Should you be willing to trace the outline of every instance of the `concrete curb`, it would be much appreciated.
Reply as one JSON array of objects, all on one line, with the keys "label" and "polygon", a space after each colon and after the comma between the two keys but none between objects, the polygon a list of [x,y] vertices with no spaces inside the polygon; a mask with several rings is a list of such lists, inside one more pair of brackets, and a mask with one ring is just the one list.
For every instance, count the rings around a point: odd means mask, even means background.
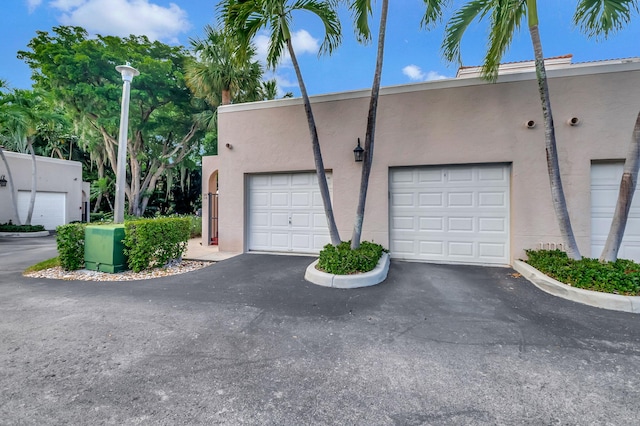
[{"label": "concrete curb", "polygon": [[348,289],[364,287],[376,285],[382,282],[386,279],[389,270],[390,260],[388,253],[383,253],[376,267],[371,271],[365,273],[352,275],[336,275],[323,272],[316,269],[318,259],[308,266],[305,273],[305,280],[317,285],[335,288]]},{"label": "concrete curb", "polygon": [[0,237],[24,238],[44,237],[50,235],[50,232],[45,230],[46,231],[28,232],[0,232]]},{"label": "concrete curb", "polygon": [[530,265],[522,261],[516,260],[513,265],[513,268],[537,287],[546,292],[553,295],[580,303],[605,309],[634,313],[640,313],[640,296],[625,296],[598,292],[572,287],[545,275]]}]

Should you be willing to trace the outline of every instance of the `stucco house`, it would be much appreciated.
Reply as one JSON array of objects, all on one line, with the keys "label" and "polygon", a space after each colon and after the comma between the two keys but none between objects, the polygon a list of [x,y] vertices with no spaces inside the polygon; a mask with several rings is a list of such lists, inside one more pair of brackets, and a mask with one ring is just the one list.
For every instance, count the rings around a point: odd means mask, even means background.
[{"label": "stucco house", "polygon": [[[478,69],[462,68],[454,79],[382,88],[380,96],[373,167],[371,175],[363,237],[386,246],[394,259],[468,264],[507,265],[524,256],[527,248],[562,247],[549,189],[541,109],[533,63],[505,64],[495,85],[479,78]],[[318,193],[308,129],[301,99],[281,100],[224,106],[219,109],[219,155],[203,158],[203,244],[219,243],[220,250],[245,252],[316,253],[329,241],[322,203]],[[622,167],[640,105],[640,58],[572,64],[570,56],[549,59],[547,66],[563,182],[574,231],[583,255],[598,256],[606,238],[616,199]],[[365,133],[369,91],[364,90],[311,97],[339,231],[343,239],[350,239],[357,202],[361,164],[354,161],[353,149]],[[640,197],[636,197],[620,256],[640,260]]]},{"label": "stucco house", "polygon": [[[37,189],[31,225],[42,225],[48,230],[54,230],[57,226],[76,221],[88,220],[89,184],[82,181],[82,162],[63,160],[48,157],[36,156]],[[15,152],[3,151],[9,165],[18,197],[18,209],[21,222],[24,223],[28,210],[31,192],[32,160],[30,155]],[[11,197],[10,184],[0,187],[0,223],[6,223],[14,218],[14,213]],[[0,161],[0,174],[8,181],[8,173],[4,163]]]}]

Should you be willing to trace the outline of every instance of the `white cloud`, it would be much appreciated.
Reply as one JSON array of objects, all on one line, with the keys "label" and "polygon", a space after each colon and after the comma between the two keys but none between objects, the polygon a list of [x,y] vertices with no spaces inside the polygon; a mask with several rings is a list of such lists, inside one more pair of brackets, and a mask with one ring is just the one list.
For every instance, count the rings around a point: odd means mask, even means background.
[{"label": "white cloud", "polygon": [[425,81],[432,81],[445,79],[449,78],[449,77],[442,75],[435,71],[429,71],[426,75]]},{"label": "white cloud", "polygon": [[403,74],[413,81],[431,81],[444,79],[449,78],[440,74],[435,71],[430,71],[426,73],[417,65],[412,64],[407,66],[402,69]]},{"label": "white cloud", "polygon": [[42,2],[42,0],[27,0],[27,4],[29,13],[32,13]]},{"label": "white cloud", "polygon": [[319,40],[314,38],[305,30],[300,30],[292,33],[292,41],[294,49],[296,56],[300,54],[308,53],[317,54],[320,48]]},{"label": "white cloud", "polygon": [[419,81],[424,79],[425,75],[420,67],[412,64],[407,66],[402,69],[403,74],[407,76],[412,80],[415,81]]},{"label": "white cloud", "polygon": [[[292,33],[292,42],[296,56],[302,55],[308,53],[317,54],[319,50],[320,46],[318,39],[313,38],[306,30],[300,30]],[[268,53],[270,39],[266,32],[261,32],[254,37],[253,42],[256,48],[256,57],[261,63],[266,64],[266,60]],[[280,66],[291,67],[291,57],[285,45],[283,52],[283,57],[280,62]]]},{"label": "white cloud", "polygon": [[152,40],[177,41],[177,35],[188,30],[191,26],[187,18],[187,13],[173,2],[167,8],[151,3],[147,0],[55,0],[50,2],[51,6],[63,12],[59,19],[63,25],[75,25],[83,27],[91,33],[95,33],[103,35],[114,35],[124,37],[131,35],[145,35]]}]

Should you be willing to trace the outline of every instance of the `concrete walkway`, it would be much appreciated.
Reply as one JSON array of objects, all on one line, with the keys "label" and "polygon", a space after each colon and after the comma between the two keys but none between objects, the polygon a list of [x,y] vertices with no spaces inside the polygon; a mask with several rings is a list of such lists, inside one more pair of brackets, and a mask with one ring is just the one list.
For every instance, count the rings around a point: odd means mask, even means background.
[{"label": "concrete walkway", "polygon": [[187,253],[182,257],[186,260],[196,260],[216,262],[228,259],[238,255],[241,253],[227,252],[220,252],[217,245],[213,245],[207,246],[202,244],[202,238],[196,238],[188,240]]}]

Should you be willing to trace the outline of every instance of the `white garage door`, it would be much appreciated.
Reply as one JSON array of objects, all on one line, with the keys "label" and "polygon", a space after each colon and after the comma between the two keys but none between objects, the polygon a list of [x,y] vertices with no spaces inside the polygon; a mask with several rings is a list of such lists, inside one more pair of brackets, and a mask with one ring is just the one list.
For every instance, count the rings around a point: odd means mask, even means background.
[{"label": "white garage door", "polygon": [[461,166],[401,168],[392,170],[390,174],[390,255],[397,259],[472,264],[493,264],[506,265],[510,263],[509,242],[509,165],[483,165],[479,166]]},{"label": "white garage door", "polygon": [[[623,168],[623,163],[608,163],[604,164],[593,164],[591,168],[591,257],[597,258],[600,256],[608,235],[616,205]],[[619,257],[640,262],[640,186],[637,186],[632,203],[625,232],[619,252]]]},{"label": "white garage door", "polygon": [[[65,224],[66,197],[66,193],[42,192],[37,192],[34,207],[31,223],[33,225],[42,225],[48,230],[55,230],[57,226]],[[18,207],[20,220],[24,223],[27,217],[31,193],[30,191],[18,191]]]},{"label": "white garage door", "polygon": [[[253,175],[249,177],[248,185],[249,201],[248,227],[249,231],[248,248],[253,251],[264,251],[310,253],[318,253],[330,240],[323,204],[315,173],[293,173],[287,174]],[[332,179],[328,172],[327,177],[330,190]]]}]

